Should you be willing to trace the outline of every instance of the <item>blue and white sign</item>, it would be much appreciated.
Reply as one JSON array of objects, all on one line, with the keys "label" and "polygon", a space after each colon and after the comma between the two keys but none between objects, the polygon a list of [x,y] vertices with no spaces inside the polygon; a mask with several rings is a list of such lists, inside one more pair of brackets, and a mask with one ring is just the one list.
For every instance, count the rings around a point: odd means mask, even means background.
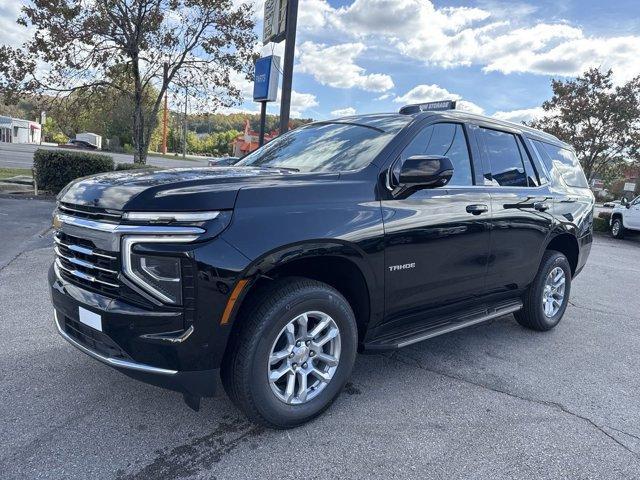
[{"label": "blue and white sign", "polygon": [[273,55],[258,59],[255,66],[255,75],[253,95],[254,101],[265,102],[271,102],[277,100],[279,77],[280,61],[280,57]]}]

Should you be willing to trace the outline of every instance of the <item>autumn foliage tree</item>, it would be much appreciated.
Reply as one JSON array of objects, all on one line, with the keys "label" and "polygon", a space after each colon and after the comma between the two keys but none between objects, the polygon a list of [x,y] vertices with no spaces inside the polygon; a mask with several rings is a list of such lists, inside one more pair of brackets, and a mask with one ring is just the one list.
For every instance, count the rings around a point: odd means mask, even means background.
[{"label": "autumn foliage tree", "polygon": [[250,5],[227,0],[32,0],[23,8],[18,23],[33,30],[33,37],[20,48],[0,47],[0,88],[6,96],[33,95],[64,101],[69,99],[95,101],[105,89],[117,92],[132,103],[131,129],[135,151],[134,162],[145,163],[151,135],[157,124],[158,115],[165,93],[177,85],[188,85],[192,95],[206,103],[208,110],[235,104],[241,97],[233,81],[235,75],[249,75],[253,64],[256,38],[253,32],[254,22]]},{"label": "autumn foliage tree", "polygon": [[640,76],[622,85],[614,85],[612,70],[605,72],[595,68],[587,70],[582,76],[569,80],[552,80],[553,97],[542,105],[546,116],[532,123],[532,126],[551,133],[574,147],[588,179],[605,177],[621,166],[640,159]]}]

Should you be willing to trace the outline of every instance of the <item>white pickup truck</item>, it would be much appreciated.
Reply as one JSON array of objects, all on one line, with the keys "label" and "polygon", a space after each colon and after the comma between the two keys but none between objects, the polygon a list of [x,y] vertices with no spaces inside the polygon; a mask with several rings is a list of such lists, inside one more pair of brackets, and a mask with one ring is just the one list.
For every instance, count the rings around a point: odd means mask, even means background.
[{"label": "white pickup truck", "polygon": [[640,195],[630,202],[624,200],[613,209],[610,223],[611,227],[611,232],[614,237],[620,239],[624,237],[626,231],[631,231],[640,232]]}]

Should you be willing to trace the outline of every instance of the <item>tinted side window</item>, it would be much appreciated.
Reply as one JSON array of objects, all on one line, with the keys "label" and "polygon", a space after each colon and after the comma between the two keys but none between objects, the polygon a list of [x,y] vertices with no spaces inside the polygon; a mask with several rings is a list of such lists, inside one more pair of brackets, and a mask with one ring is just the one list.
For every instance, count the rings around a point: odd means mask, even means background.
[{"label": "tinted side window", "polygon": [[532,187],[540,185],[539,181],[531,160],[520,138],[517,138],[518,145],[528,182],[528,186]]},{"label": "tinted side window", "polygon": [[[413,155],[436,155],[449,157],[454,167],[454,174],[448,185],[461,185],[465,186],[473,184],[470,157],[467,145],[465,133],[461,125],[457,124],[443,123],[427,127],[420,132],[403,151],[401,157],[402,161]],[[399,162],[396,166],[397,170],[401,167]]]},{"label": "tinted side window", "polygon": [[492,182],[500,186],[523,187],[527,187],[528,183],[527,178],[516,138],[513,134],[489,129],[481,128],[483,135],[486,152],[491,166],[491,178]]},{"label": "tinted side window", "polygon": [[583,171],[577,158],[573,152],[567,149],[548,144],[543,142],[539,142],[545,150],[548,156],[548,161],[551,161],[551,165],[546,166],[551,170],[552,168],[558,171],[567,185],[582,188],[588,188],[588,183]]}]

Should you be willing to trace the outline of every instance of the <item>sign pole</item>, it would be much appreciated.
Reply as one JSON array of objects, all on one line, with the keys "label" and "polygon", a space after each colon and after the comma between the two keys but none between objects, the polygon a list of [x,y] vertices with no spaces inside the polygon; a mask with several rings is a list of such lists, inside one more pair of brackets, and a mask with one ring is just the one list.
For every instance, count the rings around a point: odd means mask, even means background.
[{"label": "sign pole", "polygon": [[294,61],[295,45],[297,24],[298,0],[289,0],[287,7],[286,30],[286,39],[283,74],[282,93],[280,116],[280,134],[286,133],[289,125],[290,109],[292,84],[293,66]]},{"label": "sign pole", "polygon": [[261,105],[260,121],[259,140],[259,147],[263,146],[264,144],[265,131],[266,123],[266,112],[267,102],[262,100]]}]

